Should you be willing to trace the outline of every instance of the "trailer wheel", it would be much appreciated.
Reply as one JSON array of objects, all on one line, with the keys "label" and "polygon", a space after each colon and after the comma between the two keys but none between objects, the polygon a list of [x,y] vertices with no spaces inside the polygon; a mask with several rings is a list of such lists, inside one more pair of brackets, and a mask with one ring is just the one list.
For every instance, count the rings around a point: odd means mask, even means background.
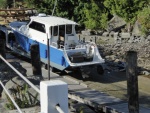
[{"label": "trailer wheel", "polygon": [[102,66],[101,65],[97,65],[97,73],[101,75],[104,74],[104,70]]}]

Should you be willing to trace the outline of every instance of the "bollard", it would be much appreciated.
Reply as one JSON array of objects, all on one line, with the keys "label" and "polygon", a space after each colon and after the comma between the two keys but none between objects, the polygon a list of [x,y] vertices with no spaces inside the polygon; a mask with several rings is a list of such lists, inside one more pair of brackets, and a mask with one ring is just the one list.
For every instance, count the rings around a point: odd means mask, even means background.
[{"label": "bollard", "polygon": [[126,69],[127,83],[127,87],[128,101],[128,105],[129,113],[139,113],[139,104],[138,97],[139,99],[138,94],[138,84],[137,69],[137,52],[133,51],[129,51],[127,52],[126,61]]},{"label": "bollard", "polygon": [[57,109],[55,108],[59,107],[64,113],[68,113],[68,88],[67,83],[64,82],[59,80],[53,80],[49,81],[44,81],[40,82],[40,99],[41,109],[41,113],[58,113]]},{"label": "bollard", "polygon": [[39,45],[38,44],[34,44],[30,46],[31,50],[31,60],[33,72],[34,75],[39,75],[41,79],[42,77],[41,64],[40,58]]}]

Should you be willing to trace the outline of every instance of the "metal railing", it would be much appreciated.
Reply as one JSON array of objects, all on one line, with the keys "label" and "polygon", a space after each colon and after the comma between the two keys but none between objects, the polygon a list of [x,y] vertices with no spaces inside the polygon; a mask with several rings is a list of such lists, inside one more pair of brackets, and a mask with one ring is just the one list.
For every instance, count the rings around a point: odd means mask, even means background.
[{"label": "metal railing", "polygon": [[56,110],[60,113],[65,113],[60,107],[59,105],[56,105]]},{"label": "metal railing", "polygon": [[[14,71],[25,81],[37,92],[40,94],[40,89],[39,89],[31,82],[25,77],[17,70],[8,62],[0,55],[0,59],[1,59]],[[18,111],[19,113],[23,113],[13,98],[10,94],[9,92],[5,87],[1,80],[0,79],[0,83],[3,88],[4,89],[6,93],[9,97]],[[58,103],[55,107],[56,110],[60,113],[65,113],[60,107]]]},{"label": "metal railing", "polygon": [[23,113],[15,101],[9,93],[7,89],[5,87],[1,81],[0,82],[1,86],[2,86],[6,93],[9,97],[13,103],[15,107],[16,107],[19,112],[19,113]]},{"label": "metal railing", "polygon": [[31,82],[25,77],[17,70],[8,62],[0,55],[0,58],[12,69],[24,80],[36,91],[40,94],[40,89],[39,89]]}]

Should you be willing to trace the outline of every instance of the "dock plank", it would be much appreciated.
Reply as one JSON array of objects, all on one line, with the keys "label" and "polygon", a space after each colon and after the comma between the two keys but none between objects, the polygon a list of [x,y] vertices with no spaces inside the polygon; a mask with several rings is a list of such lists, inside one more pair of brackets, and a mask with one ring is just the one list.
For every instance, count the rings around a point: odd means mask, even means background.
[{"label": "dock plank", "polygon": [[[73,99],[86,104],[96,108],[99,109],[97,108],[103,109],[104,112],[106,112],[108,111],[112,113],[128,113],[128,103],[120,99],[107,94],[99,91],[94,90],[84,86],[85,85],[80,85],[80,83],[75,81],[76,80],[66,79],[66,78],[55,73],[50,73],[51,79],[51,80],[55,80],[58,79],[63,81],[67,83],[68,85],[69,95],[68,93],[69,98]],[[33,76],[32,72],[32,68],[30,64],[24,61],[21,61],[21,62],[18,60],[22,66],[23,68],[27,70],[27,75],[29,76]],[[42,74],[44,79],[47,80],[48,80],[48,71],[43,68],[42,69]],[[140,113],[150,113],[150,109],[140,106]]]}]

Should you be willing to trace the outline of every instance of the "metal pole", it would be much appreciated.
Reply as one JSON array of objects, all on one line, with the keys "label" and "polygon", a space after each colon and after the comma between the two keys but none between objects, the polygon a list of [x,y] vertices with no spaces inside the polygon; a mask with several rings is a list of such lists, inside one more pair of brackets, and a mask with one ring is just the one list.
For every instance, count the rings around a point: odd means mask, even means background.
[{"label": "metal pole", "polygon": [[80,40],[80,34],[79,36],[79,42]]},{"label": "metal pole", "polygon": [[15,0],[14,1],[14,9],[16,5],[15,4]]},{"label": "metal pole", "polygon": [[49,39],[47,37],[47,48],[48,52],[47,50],[48,62],[48,80],[50,80],[50,54],[49,43]]}]

